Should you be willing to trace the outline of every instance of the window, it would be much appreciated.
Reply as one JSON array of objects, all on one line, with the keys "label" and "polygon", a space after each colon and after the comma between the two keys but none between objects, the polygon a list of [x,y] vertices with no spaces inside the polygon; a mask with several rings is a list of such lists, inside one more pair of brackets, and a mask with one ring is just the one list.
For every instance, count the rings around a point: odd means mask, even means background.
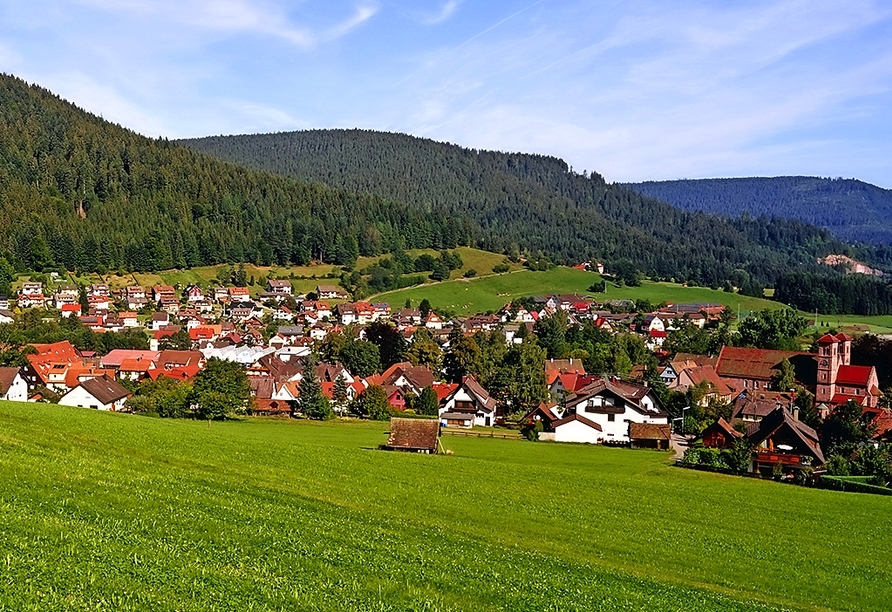
[{"label": "window", "polygon": [[608,418],[606,419],[610,422],[614,422],[615,420],[615,414],[611,414],[613,413],[607,415]]}]

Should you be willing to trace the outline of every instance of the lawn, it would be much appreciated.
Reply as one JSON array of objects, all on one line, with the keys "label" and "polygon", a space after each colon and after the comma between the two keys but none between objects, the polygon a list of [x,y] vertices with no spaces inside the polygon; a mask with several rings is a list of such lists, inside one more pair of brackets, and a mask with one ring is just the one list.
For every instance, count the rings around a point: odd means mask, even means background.
[{"label": "lawn", "polygon": [[892,498],[817,490],[674,468],[664,453],[495,439],[443,438],[455,456],[421,456],[372,450],[385,439],[386,424],[246,420],[220,424],[168,421],[55,406],[0,403],[0,610],[777,610],[879,610],[892,608],[892,571],[887,560],[892,541]]}]

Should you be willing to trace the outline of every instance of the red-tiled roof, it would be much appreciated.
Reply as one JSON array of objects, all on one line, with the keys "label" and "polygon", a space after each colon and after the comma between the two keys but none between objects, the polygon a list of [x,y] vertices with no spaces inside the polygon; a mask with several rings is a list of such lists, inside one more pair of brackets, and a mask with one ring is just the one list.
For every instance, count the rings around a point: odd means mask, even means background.
[{"label": "red-tiled roof", "polygon": [[852,386],[866,387],[869,383],[871,373],[873,368],[869,366],[845,365],[841,365],[838,370],[836,380],[837,384]]},{"label": "red-tiled roof", "polygon": [[774,373],[774,368],[785,359],[789,359],[804,353],[793,351],[787,351],[725,346],[719,356],[717,371],[720,376],[733,378],[756,379],[769,380]]}]

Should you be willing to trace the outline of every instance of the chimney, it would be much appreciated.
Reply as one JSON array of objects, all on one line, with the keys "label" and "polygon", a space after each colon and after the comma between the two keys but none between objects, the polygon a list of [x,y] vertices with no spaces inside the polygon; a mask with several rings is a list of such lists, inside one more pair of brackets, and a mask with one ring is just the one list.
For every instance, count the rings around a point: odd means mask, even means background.
[{"label": "chimney", "polygon": [[797,421],[799,420],[799,408],[798,406],[794,406],[792,410],[792,415],[794,420]]}]

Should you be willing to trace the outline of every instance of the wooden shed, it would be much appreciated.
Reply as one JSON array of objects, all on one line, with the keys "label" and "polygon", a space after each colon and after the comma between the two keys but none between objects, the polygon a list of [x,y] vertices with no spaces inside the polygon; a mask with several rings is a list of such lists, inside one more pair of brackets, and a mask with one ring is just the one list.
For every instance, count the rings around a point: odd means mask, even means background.
[{"label": "wooden shed", "polygon": [[433,454],[437,454],[439,443],[440,424],[438,420],[426,419],[392,418],[390,422],[390,429],[387,444],[381,445],[382,449],[387,450]]},{"label": "wooden shed", "polygon": [[643,423],[630,422],[629,425],[629,435],[631,448],[636,449],[647,448],[651,449],[666,450],[670,448],[671,431],[669,424]]}]

